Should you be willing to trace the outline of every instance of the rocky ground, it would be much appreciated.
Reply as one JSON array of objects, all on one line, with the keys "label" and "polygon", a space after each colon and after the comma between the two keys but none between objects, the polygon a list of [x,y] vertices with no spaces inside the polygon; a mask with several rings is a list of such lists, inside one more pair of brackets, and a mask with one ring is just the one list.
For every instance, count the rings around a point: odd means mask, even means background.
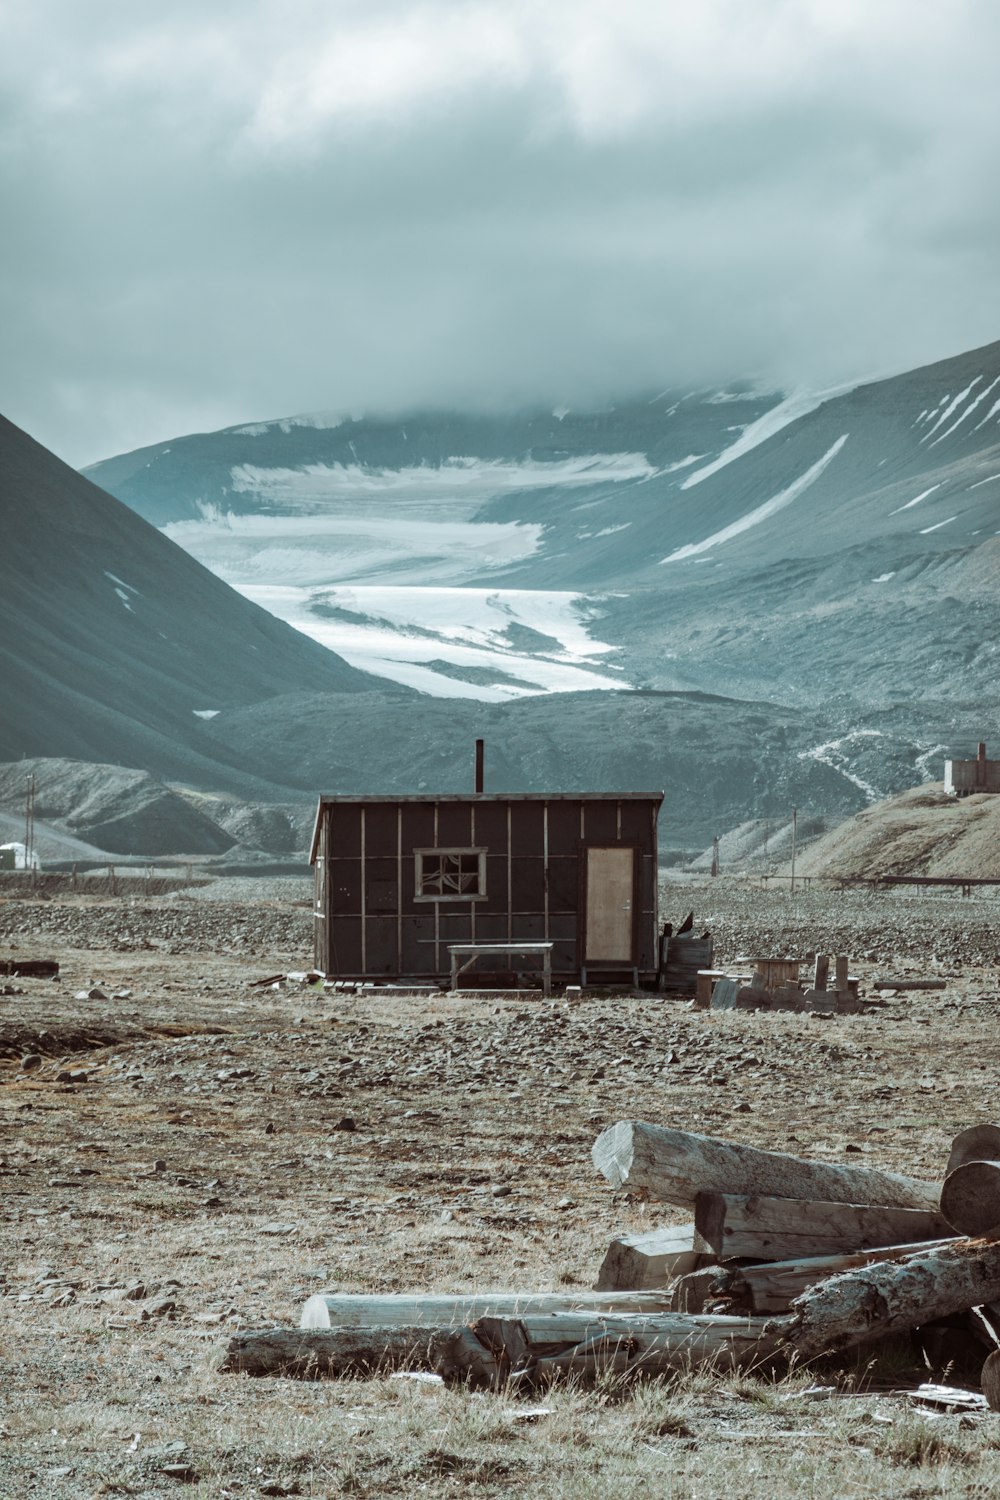
[{"label": "rocky ground", "polygon": [[752,1495],[765,1477],[775,1493],[830,1497],[992,1494],[1000,1474],[998,1419],[918,1416],[903,1399],[868,1393],[817,1403],[803,1393],[810,1377],[781,1386],[703,1377],[619,1401],[612,1393],[556,1392],[534,1420],[510,1402],[397,1380],[313,1386],[219,1375],[218,1354],[231,1328],[294,1322],[312,1292],[589,1287],[613,1233],[682,1218],[681,1212],[614,1197],[588,1160],[594,1135],[617,1118],[635,1116],[809,1155],[854,1158],[937,1178],[957,1130],[996,1115],[999,934],[996,897],[768,891],[725,881],[671,884],[664,907],[716,932],[718,957],[817,948],[850,953],[869,996],[874,978],[909,972],[945,978],[945,991],[900,993],[861,1017],[699,1013],[674,1000],[595,995],[574,1006],[524,995],[343,996],[290,983],[261,988],[257,981],[310,964],[309,882],[233,881],[158,900],[0,900],[0,958],[56,957],[60,980],[0,980],[0,1390],[0,1496],[162,1495],[185,1483],[202,1496],[503,1493],[514,1483],[543,1495]]}]

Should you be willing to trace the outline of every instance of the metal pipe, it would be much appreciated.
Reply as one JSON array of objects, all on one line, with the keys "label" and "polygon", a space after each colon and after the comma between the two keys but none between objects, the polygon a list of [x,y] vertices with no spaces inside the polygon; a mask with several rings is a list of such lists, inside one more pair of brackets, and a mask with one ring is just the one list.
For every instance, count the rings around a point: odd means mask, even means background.
[{"label": "metal pipe", "polygon": [[484,790],[484,739],[478,738],[475,742],[475,794],[482,794]]}]

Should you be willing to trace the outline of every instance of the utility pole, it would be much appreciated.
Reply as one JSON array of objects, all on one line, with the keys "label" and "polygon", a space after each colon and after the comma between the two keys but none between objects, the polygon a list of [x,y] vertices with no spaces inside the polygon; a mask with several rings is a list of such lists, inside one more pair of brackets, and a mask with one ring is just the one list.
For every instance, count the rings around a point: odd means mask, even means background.
[{"label": "utility pole", "polygon": [[26,795],[25,814],[25,835],[24,839],[25,853],[25,866],[28,871],[34,870],[35,816],[36,782],[35,772],[29,775]]},{"label": "utility pole", "polygon": [[797,839],[797,808],[793,806],[792,813],[792,848],[791,871],[791,882],[790,886],[791,892],[794,892],[795,886],[795,870]]}]

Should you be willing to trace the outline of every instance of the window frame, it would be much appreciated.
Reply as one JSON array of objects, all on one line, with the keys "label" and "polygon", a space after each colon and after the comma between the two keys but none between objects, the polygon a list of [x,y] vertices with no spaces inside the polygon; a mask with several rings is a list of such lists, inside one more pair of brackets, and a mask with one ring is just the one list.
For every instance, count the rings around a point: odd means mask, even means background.
[{"label": "window frame", "polygon": [[[418,903],[466,903],[487,899],[486,879],[486,860],[487,850],[485,846],[433,846],[413,849],[414,863],[414,900]],[[478,860],[478,887],[475,891],[447,893],[425,892],[421,889],[424,876],[424,859],[429,856],[476,856]]]}]

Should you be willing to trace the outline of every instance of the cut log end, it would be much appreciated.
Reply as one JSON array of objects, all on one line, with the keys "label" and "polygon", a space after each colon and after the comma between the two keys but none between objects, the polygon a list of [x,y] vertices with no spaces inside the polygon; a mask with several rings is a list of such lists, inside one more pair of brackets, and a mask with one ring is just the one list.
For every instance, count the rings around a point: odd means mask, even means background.
[{"label": "cut log end", "polygon": [[970,1235],[985,1235],[1000,1225],[1000,1160],[974,1160],[964,1162],[946,1177],[941,1196],[941,1210],[950,1225],[960,1233]]}]

